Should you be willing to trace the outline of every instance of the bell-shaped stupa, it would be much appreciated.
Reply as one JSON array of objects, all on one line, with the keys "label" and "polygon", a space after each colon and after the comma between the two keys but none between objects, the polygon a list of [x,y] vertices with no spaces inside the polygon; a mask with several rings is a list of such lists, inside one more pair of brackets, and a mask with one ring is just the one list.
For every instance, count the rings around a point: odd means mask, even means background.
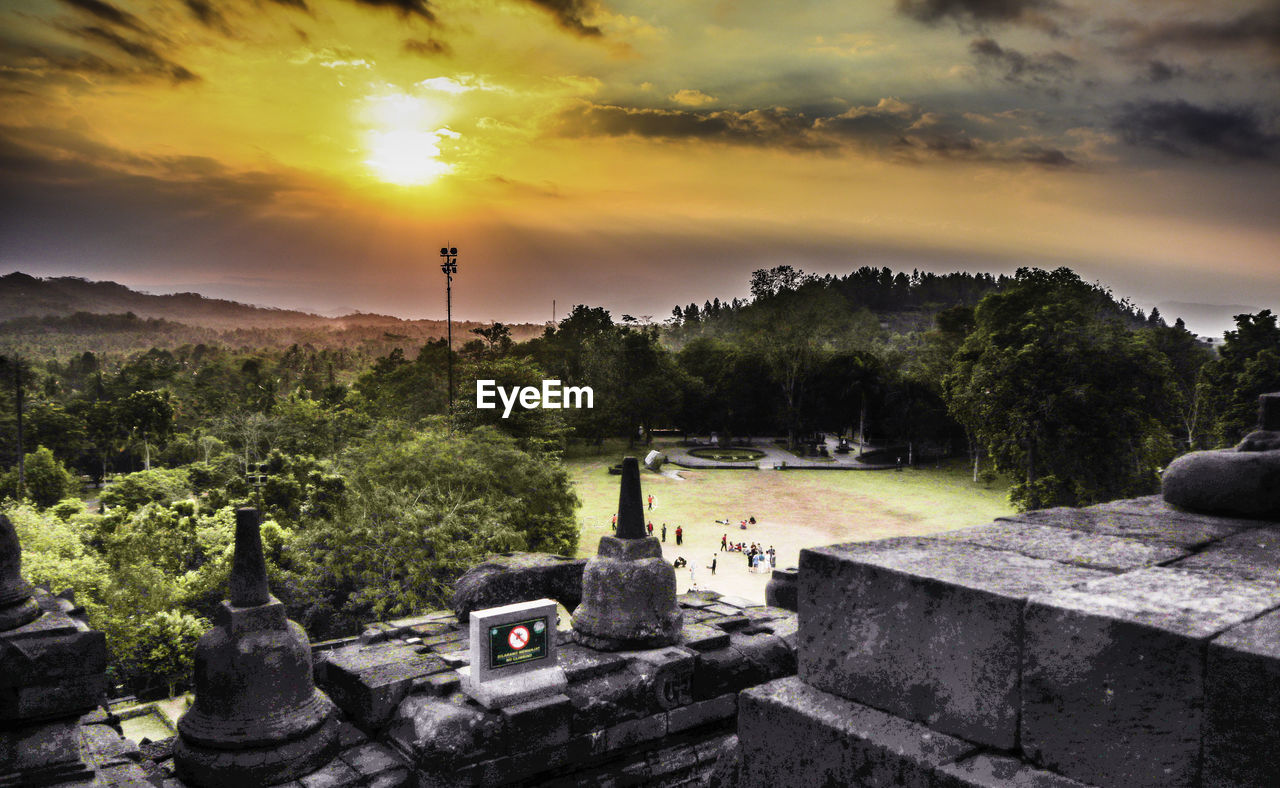
[{"label": "bell-shaped stupa", "polygon": [[236,511],[236,543],[230,582],[230,600],[223,602],[215,617],[215,626],[201,638],[196,648],[194,675],[195,702],[179,722],[174,754],[178,775],[187,783],[208,788],[231,785],[252,788],[286,782],[321,767],[336,755],[339,744],[334,704],[314,684],[309,640],[300,625],[287,619],[284,605],[269,593],[257,510],[246,508]]},{"label": "bell-shaped stupa", "polygon": [[7,517],[0,515],[0,631],[12,630],[31,622],[41,615],[41,609],[33,595],[31,586],[21,574],[21,548],[14,527]]},{"label": "bell-shaped stupa", "polygon": [[584,568],[582,602],[573,614],[572,623],[575,640],[592,648],[611,651],[662,647],[676,643],[682,631],[683,615],[676,601],[676,580],[674,568],[663,557],[659,539],[647,535],[642,504],[638,461],[628,456],[623,462],[616,535],[601,537],[597,555]]}]

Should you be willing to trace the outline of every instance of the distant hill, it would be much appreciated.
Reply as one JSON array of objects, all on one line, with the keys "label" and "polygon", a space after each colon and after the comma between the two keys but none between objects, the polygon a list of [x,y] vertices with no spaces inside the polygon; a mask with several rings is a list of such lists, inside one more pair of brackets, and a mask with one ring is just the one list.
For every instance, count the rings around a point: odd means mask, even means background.
[{"label": "distant hill", "polygon": [[[399,345],[407,350],[446,335],[445,320],[408,320],[386,315],[354,312],[334,318],[300,311],[250,305],[188,293],[155,295],[139,292],[112,281],[92,281],[77,277],[38,278],[17,271],[0,277],[0,330],[13,343],[45,350],[63,346],[56,338],[97,336],[99,349],[120,350],[153,344],[160,346],[215,341],[238,347],[287,346],[294,343],[344,347],[361,346],[374,351]],[[455,348],[476,337],[469,330],[490,325],[472,321],[455,321],[453,328]],[[510,324],[512,338],[519,342],[542,334],[543,326],[536,324]],[[118,316],[110,319],[94,316]]]},{"label": "distant hill", "polygon": [[98,314],[122,314],[131,312],[139,317],[171,320],[189,325],[220,329],[228,329],[246,326],[321,325],[327,321],[325,317],[298,311],[252,306],[226,300],[207,298],[196,293],[153,295],[139,292],[112,281],[92,281],[77,277],[38,278],[19,272],[0,277],[0,321],[23,317],[66,316],[79,312]]}]

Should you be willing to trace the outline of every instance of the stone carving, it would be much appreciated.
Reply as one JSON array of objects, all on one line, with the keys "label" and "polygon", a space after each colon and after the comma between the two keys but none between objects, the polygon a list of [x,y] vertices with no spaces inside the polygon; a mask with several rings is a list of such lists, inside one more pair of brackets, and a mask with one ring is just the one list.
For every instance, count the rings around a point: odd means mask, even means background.
[{"label": "stone carving", "polygon": [[32,594],[32,588],[21,575],[21,550],[15,530],[7,517],[0,515],[0,631],[11,630],[35,620],[40,614],[40,608]]},{"label": "stone carving", "polygon": [[300,625],[287,619],[283,604],[269,593],[259,526],[259,515],[256,509],[237,510],[236,539],[229,600],[223,603],[215,617],[215,627],[202,637],[196,648],[194,677],[195,705],[179,720],[174,755],[180,777],[189,784],[208,788],[231,785],[253,787],[285,782],[321,767],[335,756],[339,746],[338,725],[332,701],[314,686],[309,640]]},{"label": "stone carving", "polygon": [[663,558],[659,539],[647,535],[640,487],[639,464],[635,457],[624,458],[619,502],[616,536],[602,536],[597,556],[588,561],[583,576],[582,602],[573,616],[573,633],[577,641],[593,648],[610,651],[658,647],[675,644],[680,636],[684,616],[676,602],[676,582],[674,568]]},{"label": "stone carving", "polygon": [[106,648],[104,634],[90,629],[82,612],[69,596],[57,597],[29,585],[21,574],[21,548],[11,522],[0,514],[0,785],[49,785],[93,779],[93,770],[82,747],[77,720],[98,705],[105,696]]},{"label": "stone carving", "polygon": [[1228,450],[1192,452],[1173,461],[1164,472],[1162,483],[1163,498],[1169,503],[1189,510],[1215,514],[1263,518],[1280,516],[1280,392],[1260,396],[1259,429],[1251,433],[1236,447]]},{"label": "stone carving", "polygon": [[545,598],[555,599],[571,613],[581,602],[583,572],[587,559],[572,559],[557,555],[516,552],[496,556],[467,571],[456,583],[453,598],[453,610],[459,621],[467,622],[471,611]]}]

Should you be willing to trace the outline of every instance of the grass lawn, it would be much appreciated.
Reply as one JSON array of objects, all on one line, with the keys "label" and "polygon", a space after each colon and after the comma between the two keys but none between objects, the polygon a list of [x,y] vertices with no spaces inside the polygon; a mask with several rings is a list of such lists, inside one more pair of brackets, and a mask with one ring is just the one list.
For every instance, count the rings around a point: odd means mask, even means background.
[{"label": "grass lawn", "polygon": [[[750,573],[744,555],[718,552],[722,534],[732,541],[756,542],[777,549],[779,567],[796,566],[800,548],[844,542],[924,534],[981,524],[1012,512],[1004,485],[973,485],[967,463],[960,459],[939,469],[892,471],[839,471],[677,470],[682,480],[642,470],[642,494],[655,496],[654,510],[645,512],[659,536],[664,521],[669,529],[663,552],[669,560],[683,555],[694,569],[677,572],[680,592],[695,582],[698,586],[762,601],[768,572]],[[578,456],[565,461],[579,497],[580,556],[595,555],[600,536],[611,533],[610,521],[617,505],[619,478],[606,471],[623,454],[619,448],[596,456]],[[753,515],[758,524],[741,531],[736,523]],[[674,528],[683,526],[684,545],[675,546]],[[713,555],[718,559],[714,578],[709,568]],[[715,523],[726,518],[734,525],[727,527]],[[638,448],[633,453],[642,457],[646,450]]]}]

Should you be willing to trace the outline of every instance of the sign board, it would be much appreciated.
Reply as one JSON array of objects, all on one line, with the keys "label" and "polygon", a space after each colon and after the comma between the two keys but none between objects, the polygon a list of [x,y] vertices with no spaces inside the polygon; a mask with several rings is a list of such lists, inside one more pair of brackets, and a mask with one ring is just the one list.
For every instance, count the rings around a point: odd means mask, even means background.
[{"label": "sign board", "polygon": [[489,627],[489,668],[494,669],[530,662],[536,660],[545,660],[548,655],[548,621],[544,616]]},{"label": "sign board", "polygon": [[489,708],[563,691],[566,678],[558,666],[556,646],[557,613],[555,600],[542,599],[470,612],[470,665],[460,669],[464,691]]}]

